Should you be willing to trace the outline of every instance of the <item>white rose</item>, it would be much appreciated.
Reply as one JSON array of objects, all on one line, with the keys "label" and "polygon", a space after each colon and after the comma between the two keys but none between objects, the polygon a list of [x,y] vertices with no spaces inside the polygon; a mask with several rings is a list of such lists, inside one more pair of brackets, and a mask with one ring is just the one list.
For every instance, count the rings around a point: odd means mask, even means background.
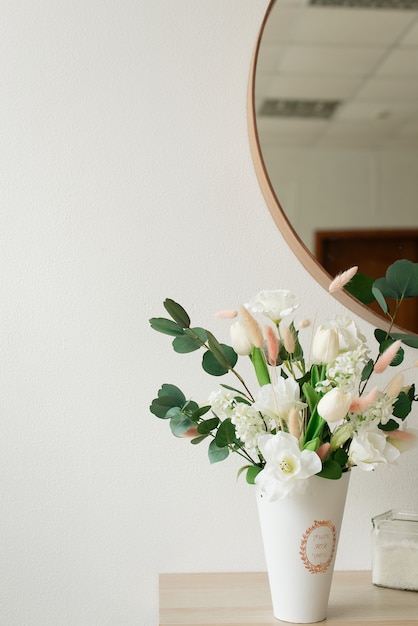
[{"label": "white rose", "polygon": [[261,313],[265,315],[277,324],[284,317],[290,314],[299,306],[294,295],[289,290],[263,290],[245,305],[252,313]]},{"label": "white rose", "polygon": [[388,442],[386,437],[375,425],[369,425],[359,429],[358,433],[353,436],[349,451],[349,461],[350,465],[357,465],[362,469],[368,471],[374,470],[379,463],[392,463],[399,457],[400,452],[395,446]]},{"label": "white rose", "polygon": [[292,378],[287,378],[279,377],[277,381],[274,385],[270,384],[263,385],[259,390],[256,400],[253,405],[256,410],[260,411],[262,415],[274,419],[286,419],[291,409],[294,408],[298,411],[308,406],[304,402],[300,401],[300,389],[298,383]]}]

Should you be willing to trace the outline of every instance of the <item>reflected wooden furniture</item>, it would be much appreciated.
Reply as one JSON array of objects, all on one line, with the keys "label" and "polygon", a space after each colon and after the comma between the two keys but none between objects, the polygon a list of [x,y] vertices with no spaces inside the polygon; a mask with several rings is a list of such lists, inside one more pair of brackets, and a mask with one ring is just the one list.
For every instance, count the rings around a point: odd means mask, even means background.
[{"label": "reflected wooden furniture", "polygon": [[[207,573],[205,574],[160,574],[160,626],[207,626],[211,625],[224,626],[270,626],[287,623],[273,618],[267,578],[266,573]],[[374,586],[371,582],[371,573],[367,571],[350,571],[348,572],[335,572],[330,597],[328,617],[323,626],[418,626],[418,592],[392,590]]]},{"label": "reflected wooden furniture", "polygon": [[[315,256],[324,269],[333,277],[340,272],[352,266],[357,265],[360,272],[375,279],[385,276],[387,268],[395,261],[399,259],[407,259],[415,263],[418,262],[418,229],[380,229],[346,230],[337,230],[317,231],[315,235]],[[397,317],[397,325],[412,332],[418,333],[418,298],[412,298],[404,301]],[[383,315],[378,303],[372,303],[369,307],[380,315]]]}]

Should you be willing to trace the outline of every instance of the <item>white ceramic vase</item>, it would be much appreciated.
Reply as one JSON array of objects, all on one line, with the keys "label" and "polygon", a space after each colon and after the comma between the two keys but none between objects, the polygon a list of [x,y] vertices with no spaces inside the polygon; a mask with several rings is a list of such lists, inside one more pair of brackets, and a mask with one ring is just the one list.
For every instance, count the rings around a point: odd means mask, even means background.
[{"label": "white ceramic vase", "polygon": [[279,620],[296,623],[312,623],[324,620],[327,615],[327,609],[336,553],[349,482],[350,472],[345,472],[340,480],[330,480],[314,476],[308,479],[307,490],[301,495],[290,495],[279,501],[268,502],[257,489],[257,502],[273,607],[274,616]]}]

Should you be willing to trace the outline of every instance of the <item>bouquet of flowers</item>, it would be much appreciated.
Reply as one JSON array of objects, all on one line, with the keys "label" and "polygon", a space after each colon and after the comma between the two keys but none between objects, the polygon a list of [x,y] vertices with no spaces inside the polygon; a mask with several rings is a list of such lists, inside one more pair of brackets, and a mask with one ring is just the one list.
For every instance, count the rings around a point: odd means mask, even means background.
[{"label": "bouquet of flowers", "polygon": [[[403,371],[396,373],[384,387],[379,382],[379,376],[386,370],[400,365],[405,357],[401,343],[417,349],[418,336],[393,332],[397,312],[403,299],[418,296],[418,264],[402,259],[389,267],[385,277],[373,282],[357,273],[357,268],[351,268],[334,279],[329,286],[330,294],[349,285],[351,293],[368,291],[367,298],[377,300],[390,322],[387,330],[376,329],[377,354],[373,357],[364,337],[353,320],[347,317],[337,317],[320,325],[310,333],[307,351],[302,347],[302,336],[310,326],[309,320],[287,321],[300,305],[288,290],[262,291],[237,311],[222,311],[217,316],[234,319],[230,329],[230,346],[219,342],[209,330],[192,325],[188,314],[182,306],[168,298],[163,305],[171,318],[151,318],[152,329],[173,337],[172,346],[177,353],[187,353],[203,348],[202,367],[207,374],[219,377],[229,373],[236,377],[234,386],[222,383],[203,406],[190,399],[174,384],[163,384],[150,407],[152,414],[169,421],[172,433],[178,437],[189,436],[193,445],[209,440],[208,452],[210,463],[222,461],[233,451],[246,461],[239,473],[245,472],[247,483],[257,484],[266,498],[273,501],[282,498],[294,490],[303,491],[308,477],[316,475],[325,479],[338,479],[353,466],[371,471],[381,464],[394,463],[401,453],[417,444],[416,430],[406,428],[406,421],[416,397],[414,384],[406,384]],[[252,391],[237,368],[239,357],[250,359],[258,382],[256,391]],[[393,301],[391,310],[387,300]]]}]

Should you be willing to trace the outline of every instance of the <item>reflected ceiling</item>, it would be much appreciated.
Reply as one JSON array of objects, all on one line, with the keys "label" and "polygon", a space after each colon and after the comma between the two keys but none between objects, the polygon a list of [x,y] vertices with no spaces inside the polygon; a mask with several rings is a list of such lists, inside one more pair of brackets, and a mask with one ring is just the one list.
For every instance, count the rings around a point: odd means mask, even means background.
[{"label": "reflected ceiling", "polygon": [[[329,147],[378,148],[418,148],[418,2],[408,3],[416,9],[403,9],[344,7],[310,5],[306,0],[278,0],[266,24],[258,57],[255,90],[258,134],[262,145]],[[329,120],[316,115],[330,104],[338,102]],[[271,114],[261,115],[260,111],[268,101]],[[298,109],[300,100],[310,109],[307,114]],[[286,102],[275,104],[276,99]]]}]

